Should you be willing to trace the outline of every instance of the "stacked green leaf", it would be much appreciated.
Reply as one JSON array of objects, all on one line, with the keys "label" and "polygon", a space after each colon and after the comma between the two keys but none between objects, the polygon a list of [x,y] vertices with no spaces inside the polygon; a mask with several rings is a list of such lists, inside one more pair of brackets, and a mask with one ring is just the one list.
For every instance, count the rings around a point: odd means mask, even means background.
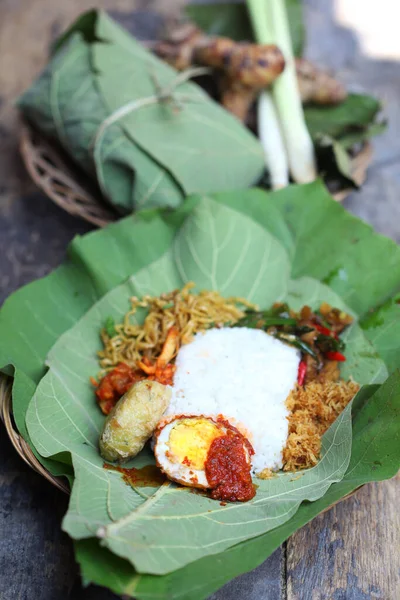
[{"label": "stacked green leaf", "polygon": [[[256,137],[192,82],[185,82],[175,87],[176,71],[153,55],[104,13],[93,11],[83,15],[57,43],[54,56],[40,77],[18,102],[24,116],[45,135],[59,143],[80,168],[96,181],[105,197],[123,214],[134,210],[164,207],[177,208],[188,194],[213,192],[251,186],[260,178],[264,169],[262,149]],[[132,106],[122,118],[116,118],[117,111],[127,105]],[[171,97],[159,98],[166,90],[171,90]]]},{"label": "stacked green leaf", "polygon": [[[0,364],[8,372],[15,371],[13,406],[18,427],[53,472],[68,472],[73,486],[70,505],[62,527],[76,540],[76,552],[86,582],[93,581],[138,598],[199,600],[206,597],[227,580],[260,564],[284,539],[325,508],[363,483],[390,477],[399,469],[399,435],[398,416],[400,408],[399,338],[400,306],[393,295],[400,289],[400,250],[393,242],[378,235],[331,200],[320,182],[305,186],[292,186],[275,194],[254,190],[210,196],[194,195],[175,214],[155,211],[127,218],[107,228],[74,240],[66,264],[44,279],[18,291],[5,304],[0,314]],[[192,279],[200,288],[217,289],[224,294],[241,294],[267,308],[275,300],[287,301],[295,310],[307,303],[314,307],[324,300],[350,311],[357,320],[345,335],[347,360],[341,374],[365,384],[353,402],[324,436],[322,461],[298,479],[288,474],[261,483],[253,502],[223,507],[216,502],[170,485],[136,490],[124,484],[118,473],[104,470],[97,449],[97,436],[103,417],[96,406],[88,379],[97,369],[98,330],[109,315],[117,321],[127,311],[131,294],[159,293],[177,287]],[[146,451],[131,464],[142,465],[153,459]]]}]

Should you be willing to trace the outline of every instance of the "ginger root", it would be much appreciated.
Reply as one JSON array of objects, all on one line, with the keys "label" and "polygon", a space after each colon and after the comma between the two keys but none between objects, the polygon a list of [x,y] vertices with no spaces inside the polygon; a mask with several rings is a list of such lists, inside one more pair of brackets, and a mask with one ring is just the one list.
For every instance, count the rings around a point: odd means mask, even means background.
[{"label": "ginger root", "polygon": [[[219,86],[222,105],[244,122],[251,106],[261,90],[269,86],[284,71],[285,61],[282,53],[276,45],[262,45],[235,41],[225,37],[210,37],[193,24],[185,23],[171,32],[167,39],[156,43],[154,47],[155,53],[178,70],[184,70],[194,65],[201,65],[215,69],[219,77]],[[305,59],[296,59],[296,72],[302,101],[327,105],[336,104],[344,100],[346,96],[345,87],[324,71],[319,69]]]}]

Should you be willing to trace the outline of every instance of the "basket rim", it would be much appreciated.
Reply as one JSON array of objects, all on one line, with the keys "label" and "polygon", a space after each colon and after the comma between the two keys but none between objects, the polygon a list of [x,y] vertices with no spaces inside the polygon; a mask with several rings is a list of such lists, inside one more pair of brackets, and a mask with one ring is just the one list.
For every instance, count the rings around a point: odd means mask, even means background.
[{"label": "basket rim", "polygon": [[26,441],[18,432],[13,422],[12,415],[12,378],[0,373],[0,417],[3,422],[9,438],[14,448],[26,464],[60,490],[68,494],[70,493],[70,488],[63,478],[54,476],[41,464]]},{"label": "basket rim", "polygon": [[76,174],[57,148],[27,121],[21,118],[19,132],[19,149],[25,167],[34,183],[46,196],[61,208],[70,214],[81,218],[98,227],[103,227],[117,220],[119,216],[113,208],[107,206],[104,202],[99,200],[76,180]]},{"label": "basket rim", "polygon": [[[108,206],[104,200],[89,192],[77,180],[75,171],[66,161],[55,144],[48,140],[26,120],[21,118],[19,141],[20,152],[25,166],[31,178],[43,193],[61,208],[70,214],[79,217],[97,227],[103,227],[117,220],[121,217],[112,206]],[[351,160],[351,171],[356,184],[361,187],[367,177],[367,170],[371,163],[373,151],[371,141],[366,141],[360,150]],[[348,187],[331,195],[337,202],[342,202],[355,188]]]},{"label": "basket rim", "polygon": [[[4,424],[9,438],[14,448],[24,462],[53,485],[63,492],[69,495],[71,491],[69,486],[62,477],[53,476],[39,461],[33,452],[30,446],[18,432],[13,422],[12,415],[12,377],[7,376],[0,372],[0,418]],[[338,504],[354,495],[360,489],[366,484],[363,484],[344,496],[322,511],[318,514],[324,514]]]}]

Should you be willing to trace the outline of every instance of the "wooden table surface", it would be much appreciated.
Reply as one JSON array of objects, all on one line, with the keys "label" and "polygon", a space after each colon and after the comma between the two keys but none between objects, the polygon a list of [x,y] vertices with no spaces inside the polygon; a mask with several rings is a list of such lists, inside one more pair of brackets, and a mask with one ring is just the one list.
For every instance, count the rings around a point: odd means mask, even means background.
[{"label": "wooden table surface", "polygon": [[[239,577],[214,594],[211,600],[341,600],[400,600],[400,520],[399,507],[400,479],[366,486],[354,496],[319,517],[292,537],[255,571]],[[31,82],[46,61],[48,46],[57,34],[81,11],[92,6],[92,0],[72,0],[55,2],[51,0],[0,0],[0,301],[19,286],[48,272],[62,261],[67,243],[75,234],[87,232],[91,228],[81,221],[65,214],[36,190],[24,170],[17,149],[17,120],[13,101]],[[6,437],[4,428],[0,426],[0,600],[50,600],[83,599],[110,600],[116,597],[106,590],[93,586],[82,590],[73,556],[70,540],[60,531],[60,522],[67,506],[67,498],[30,470],[17,456]],[[398,104],[400,93],[400,64],[394,60],[376,60],[363,56],[353,31],[339,26],[334,19],[333,0],[305,0],[308,31],[308,55],[323,64],[335,68],[354,89],[364,89],[382,97],[390,123],[389,130],[375,142],[374,161],[365,187],[346,201],[347,209],[368,221],[379,231],[400,242],[400,115]],[[96,4],[110,10],[112,15],[136,33],[144,26],[148,26],[144,10],[170,10],[178,1],[102,0]]]}]

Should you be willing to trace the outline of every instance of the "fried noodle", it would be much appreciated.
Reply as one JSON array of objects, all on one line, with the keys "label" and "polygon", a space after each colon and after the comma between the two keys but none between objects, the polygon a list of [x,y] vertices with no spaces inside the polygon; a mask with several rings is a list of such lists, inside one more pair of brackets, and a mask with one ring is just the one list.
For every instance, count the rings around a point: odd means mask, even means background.
[{"label": "fried noodle", "polygon": [[[243,317],[245,308],[257,309],[255,305],[240,297],[223,298],[217,291],[201,291],[198,295],[190,292],[196,285],[190,281],[182,290],[175,290],[157,297],[147,295],[140,300],[136,297],[131,297],[131,310],[127,312],[122,323],[115,325],[115,336],[110,336],[104,328],[101,332],[101,337],[104,349],[98,353],[100,365],[102,369],[100,376],[107,372],[122,362],[134,368],[139,360],[145,357],[153,361],[159,356],[168,333],[171,327],[175,326],[179,332],[179,346],[189,343],[196,333],[204,331],[208,328],[234,324]],[[147,315],[142,324],[136,321],[137,312],[139,308],[147,309]]]}]

